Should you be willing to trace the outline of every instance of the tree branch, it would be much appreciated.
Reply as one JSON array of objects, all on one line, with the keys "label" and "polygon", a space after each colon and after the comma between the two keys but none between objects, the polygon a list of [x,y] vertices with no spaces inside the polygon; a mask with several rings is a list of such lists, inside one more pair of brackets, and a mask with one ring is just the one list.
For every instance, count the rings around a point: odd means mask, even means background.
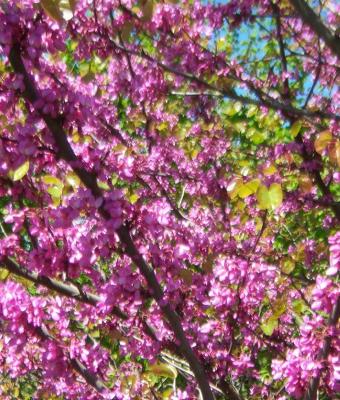
[{"label": "tree branch", "polygon": [[[57,280],[28,270],[20,265],[9,257],[4,257],[2,261],[4,263],[4,267],[10,272],[16,275],[24,278],[32,282],[47,288],[65,296],[76,300],[84,304],[87,304],[93,306],[97,305],[101,298],[97,295],[81,291],[75,286],[66,284],[62,282]],[[113,314],[122,319],[126,320],[128,317],[125,313],[115,306],[112,311]]]},{"label": "tree branch", "polygon": [[[164,303],[163,298],[163,292],[161,287],[152,268],[146,262],[136,247],[131,236],[128,228],[124,225],[117,229],[117,233],[121,242],[125,249],[125,252],[136,265],[147,282],[153,297],[157,302],[172,329],[179,344],[179,348],[181,352],[187,360],[194,374],[203,396],[204,400],[214,400],[214,396],[212,392],[204,369],[198,358],[192,349],[181,324],[180,318],[168,303]],[[83,183],[92,193],[95,198],[103,198],[101,189],[98,186],[95,173],[87,171],[81,164],[81,162],[75,154],[68,140],[59,117],[54,118],[49,115],[43,114],[38,112],[45,122],[53,136],[58,149],[59,157],[66,161],[80,178]],[[34,107],[35,102],[39,99],[38,93],[30,76],[27,72],[20,53],[20,45],[16,43],[12,45],[9,55],[9,60],[15,73],[22,75],[25,88],[22,95]],[[110,213],[105,208],[105,202],[97,210],[106,221],[111,219]]]},{"label": "tree branch", "polygon": [[[282,68],[282,72],[286,74],[287,74],[288,70],[287,62],[284,43],[282,35],[282,27],[280,14],[280,10],[277,4],[272,2],[271,3],[276,21],[276,25],[277,33],[276,32],[277,40],[279,45],[281,61]],[[289,101],[291,97],[288,77],[286,76],[283,81],[283,99]]]},{"label": "tree branch", "polygon": [[224,97],[240,102],[243,104],[257,105],[259,107],[264,106],[274,110],[283,112],[300,117],[321,118],[332,119],[340,121],[340,115],[330,113],[321,111],[310,111],[297,108],[287,104],[284,104],[269,96],[249,82],[241,81],[242,83],[247,85],[250,90],[257,96],[259,100],[241,95],[238,95],[233,89],[227,90],[209,83],[199,77],[187,72],[181,71],[158,60],[141,50],[142,51],[130,49],[123,47],[118,43],[111,39],[108,39],[114,49],[139,57],[143,58],[157,65],[165,71],[172,73],[204,87],[215,92],[219,93]]},{"label": "tree branch", "polygon": [[309,26],[326,44],[337,57],[340,58],[340,40],[325,26],[320,18],[304,0],[290,0],[290,2],[293,6],[305,24]]},{"label": "tree branch", "polygon": [[[68,354],[67,356],[69,365],[80,375],[84,378],[84,380],[98,392],[101,393],[106,389],[104,382],[95,375],[88,370],[77,358],[71,358]],[[35,330],[42,340],[48,340],[52,341],[57,342],[57,341],[48,331],[46,327],[36,327]]]}]

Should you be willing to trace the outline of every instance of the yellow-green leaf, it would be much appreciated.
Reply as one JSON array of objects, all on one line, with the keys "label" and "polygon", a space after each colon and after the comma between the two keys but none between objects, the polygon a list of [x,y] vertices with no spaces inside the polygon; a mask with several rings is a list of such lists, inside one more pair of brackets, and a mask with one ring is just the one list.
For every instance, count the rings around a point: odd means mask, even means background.
[{"label": "yellow-green leaf", "polygon": [[7,269],[3,268],[0,268],[0,281],[3,281],[7,279],[10,274],[10,273]]},{"label": "yellow-green leaf", "polygon": [[12,180],[14,181],[18,181],[22,179],[27,173],[29,169],[30,164],[28,160],[25,162],[19,167],[15,170],[13,172],[11,175],[12,175]]},{"label": "yellow-green leaf", "polygon": [[290,274],[295,268],[295,263],[294,261],[290,259],[285,259],[281,264],[281,271],[286,274]]},{"label": "yellow-green leaf", "polygon": [[168,388],[162,392],[162,398],[163,400],[167,400],[171,398],[171,396],[173,393],[173,389],[174,388],[170,387]]},{"label": "yellow-green leaf", "polygon": [[270,164],[268,167],[264,168],[263,173],[267,176],[272,175],[277,172],[277,170],[275,166],[276,165]]},{"label": "yellow-green leaf", "polygon": [[273,318],[278,318],[286,311],[287,307],[287,300],[285,296],[282,297],[277,299],[273,305]]},{"label": "yellow-green leaf", "polygon": [[51,185],[60,186],[62,187],[63,185],[62,181],[58,178],[51,175],[45,175],[40,179],[47,185]]},{"label": "yellow-green leaf", "polygon": [[324,131],[317,135],[316,139],[314,143],[315,149],[320,155],[332,140],[332,133],[329,131]]},{"label": "yellow-green leaf", "polygon": [[75,189],[75,188],[79,187],[80,183],[80,179],[79,178],[75,173],[71,172],[67,174],[65,178],[67,183]]},{"label": "yellow-green leaf", "polygon": [[247,117],[250,118],[255,115],[258,111],[257,106],[253,105],[251,105],[248,110],[246,114]]},{"label": "yellow-green leaf", "polygon": [[297,299],[292,302],[292,307],[294,312],[299,315],[303,314],[305,311],[309,310],[309,309],[305,302],[301,299]]},{"label": "yellow-green leaf", "polygon": [[60,198],[62,195],[63,190],[63,186],[61,186],[53,185],[48,188],[47,191],[51,196],[52,197],[56,198]]},{"label": "yellow-green leaf", "polygon": [[106,191],[110,190],[110,189],[109,185],[105,182],[103,181],[97,180],[98,187],[103,190],[108,190]]},{"label": "yellow-green leaf", "polygon": [[79,65],[79,73],[82,78],[86,76],[89,73],[90,69],[90,63],[86,62],[81,62]]},{"label": "yellow-green leaf", "polygon": [[173,367],[167,364],[158,362],[154,364],[150,366],[149,365],[148,371],[152,373],[157,376],[167,377],[170,378],[175,379],[177,376],[177,370]]},{"label": "yellow-green leaf", "polygon": [[238,196],[243,199],[255,193],[257,190],[260,184],[260,180],[259,179],[255,179],[242,185],[241,186],[238,191]]},{"label": "yellow-green leaf", "polygon": [[277,208],[282,204],[283,196],[281,185],[277,184],[278,183],[274,183],[270,186],[269,190],[266,186],[262,185],[259,188],[257,192],[257,197],[258,205],[260,209],[273,209],[273,210]]},{"label": "yellow-green leaf", "polygon": [[117,174],[113,173],[111,177],[111,182],[113,186],[117,184],[115,183],[117,183],[119,178]]},{"label": "yellow-green leaf", "polygon": [[228,184],[227,189],[228,194],[231,199],[234,199],[237,195],[240,188],[243,184],[243,179],[240,177],[236,177]]},{"label": "yellow-green leaf", "polygon": [[128,199],[131,204],[132,204],[136,203],[139,198],[138,194],[134,193],[130,194],[132,195],[129,195]]},{"label": "yellow-green leaf", "polygon": [[52,201],[54,206],[58,207],[60,205],[61,201],[61,196],[51,196]]},{"label": "yellow-green leaf", "polygon": [[294,138],[298,135],[301,129],[302,125],[301,121],[295,121],[291,127],[291,133]]},{"label": "yellow-green leaf", "polygon": [[278,320],[276,317],[272,316],[266,320],[266,321],[261,324],[261,328],[265,335],[270,336],[272,335],[274,331],[278,326]]}]

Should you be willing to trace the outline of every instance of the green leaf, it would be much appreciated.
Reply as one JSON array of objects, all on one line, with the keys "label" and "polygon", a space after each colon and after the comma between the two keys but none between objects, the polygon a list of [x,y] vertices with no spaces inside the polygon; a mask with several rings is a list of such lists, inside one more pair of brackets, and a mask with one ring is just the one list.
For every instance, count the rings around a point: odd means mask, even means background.
[{"label": "green leaf", "polygon": [[110,189],[109,185],[105,182],[103,181],[97,180],[97,184],[100,189],[104,190],[109,191]]},{"label": "green leaf", "polygon": [[132,194],[128,196],[128,199],[131,204],[135,204],[139,198],[138,194],[134,193],[132,193]]},{"label": "green leaf", "polygon": [[63,186],[59,186],[53,185],[47,189],[47,192],[52,196],[50,197],[56,198],[60,198],[62,196]]},{"label": "green leaf", "polygon": [[277,184],[278,183],[274,183],[270,186],[269,190],[266,186],[262,185],[259,188],[257,192],[257,197],[258,205],[260,209],[273,209],[273,210],[277,208],[282,204],[283,196],[281,185]]},{"label": "green leaf", "polygon": [[307,311],[309,310],[309,308],[304,302],[302,299],[297,299],[292,302],[292,306],[293,310],[296,314],[301,315]]},{"label": "green leaf", "polygon": [[233,199],[237,196],[240,189],[243,184],[243,179],[240,177],[235,177],[228,185],[227,187],[227,191],[230,198]]},{"label": "green leaf", "polygon": [[265,322],[261,324],[261,328],[264,334],[268,336],[271,336],[276,328],[278,327],[278,321],[277,317],[273,316],[270,316]]},{"label": "green leaf", "polygon": [[67,174],[65,178],[67,183],[75,189],[80,186],[80,180],[78,176],[75,173],[71,172]]},{"label": "green leaf", "polygon": [[0,281],[5,281],[7,279],[10,274],[10,273],[7,269],[3,268],[0,268]]},{"label": "green leaf", "polygon": [[332,141],[333,137],[331,132],[329,131],[323,131],[318,135],[314,143],[314,146],[317,153],[321,154],[331,141]]},{"label": "green leaf", "polygon": [[287,259],[283,261],[281,265],[281,271],[286,274],[290,274],[295,268],[295,263],[294,261],[290,259]]},{"label": "green leaf", "polygon": [[302,125],[301,121],[295,121],[291,127],[291,133],[294,138],[297,136],[300,131],[302,127]]},{"label": "green leaf", "polygon": [[18,181],[22,179],[27,173],[29,169],[30,164],[28,160],[25,162],[18,168],[12,173],[11,173],[13,182],[14,181]]},{"label": "green leaf", "polygon": [[62,187],[63,185],[62,181],[58,178],[51,175],[45,175],[40,179],[47,185],[51,185],[58,186]]},{"label": "green leaf", "polygon": [[153,374],[157,376],[167,377],[173,379],[177,378],[177,370],[173,367],[167,364],[158,362],[159,363],[154,364],[150,366],[149,367],[147,372],[151,372]]},{"label": "green leaf", "polygon": [[260,180],[259,179],[255,179],[251,181],[244,184],[239,188],[238,192],[238,196],[243,199],[255,193],[257,190],[260,184]]}]

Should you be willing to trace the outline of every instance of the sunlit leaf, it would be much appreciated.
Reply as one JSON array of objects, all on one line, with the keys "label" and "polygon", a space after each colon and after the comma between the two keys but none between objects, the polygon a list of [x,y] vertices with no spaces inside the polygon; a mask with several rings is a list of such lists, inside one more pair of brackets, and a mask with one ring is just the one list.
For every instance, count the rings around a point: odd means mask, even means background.
[{"label": "sunlit leaf", "polygon": [[319,134],[318,134],[314,143],[315,150],[320,154],[323,153],[324,150],[332,140],[333,137],[331,132],[329,131],[324,131]]},{"label": "sunlit leaf", "polygon": [[27,161],[22,164],[22,165],[12,172],[11,173],[11,177],[13,181],[18,181],[22,179],[27,173],[29,169],[30,165],[29,161],[27,159]]},{"label": "sunlit leaf", "polygon": [[238,191],[238,196],[243,199],[255,193],[257,190],[260,184],[260,180],[259,179],[255,179],[242,185],[240,187]]},{"label": "sunlit leaf", "polygon": [[98,187],[103,190],[109,191],[110,189],[109,185],[105,182],[103,181],[97,180]]},{"label": "sunlit leaf", "polygon": [[52,196],[50,197],[59,198],[62,196],[63,189],[63,185],[61,186],[55,185],[50,186],[52,187],[47,188],[47,192]]},{"label": "sunlit leaf", "polygon": [[295,268],[295,263],[294,261],[290,259],[286,259],[281,262],[281,271],[286,274],[290,274]]},{"label": "sunlit leaf", "polygon": [[277,167],[276,169],[275,165],[271,164],[270,165],[263,169],[263,174],[267,176],[269,176],[275,174],[277,171]]},{"label": "sunlit leaf", "polygon": [[67,174],[65,178],[66,182],[75,189],[80,186],[80,180],[78,176],[75,173],[71,172]]},{"label": "sunlit leaf", "polygon": [[297,299],[292,302],[292,307],[295,313],[296,313],[300,315],[309,310],[309,308],[306,304],[302,299]]},{"label": "sunlit leaf", "polygon": [[273,209],[273,210],[277,208],[282,204],[283,196],[281,185],[276,183],[274,183],[270,186],[269,190],[266,186],[262,185],[259,188],[257,192],[257,197],[258,205],[260,209]]},{"label": "sunlit leaf", "polygon": [[169,388],[168,388],[162,392],[162,398],[163,400],[167,400],[170,399],[173,393],[173,388],[171,387]]},{"label": "sunlit leaf", "polygon": [[234,199],[237,195],[240,188],[243,184],[243,179],[240,177],[236,177],[228,184],[227,189],[228,194],[231,199]]},{"label": "sunlit leaf", "polygon": [[254,116],[258,111],[258,110],[257,106],[253,105],[251,105],[248,110],[246,114],[247,117],[250,118]]},{"label": "sunlit leaf", "polygon": [[138,200],[139,198],[138,194],[134,193],[132,193],[132,194],[128,196],[128,199],[131,204],[135,204]]},{"label": "sunlit leaf", "polygon": [[149,366],[148,371],[153,373],[154,375],[171,378],[174,379],[177,377],[177,371],[175,368],[170,365],[163,363],[158,362],[154,364]]},{"label": "sunlit leaf", "polygon": [[291,127],[291,133],[294,138],[298,135],[302,127],[302,125],[301,121],[297,120],[299,121],[295,121]]},{"label": "sunlit leaf", "polygon": [[56,177],[55,177],[51,175],[44,175],[41,179],[45,184],[49,185],[53,185],[62,187],[63,185],[62,181]]},{"label": "sunlit leaf", "polygon": [[266,321],[261,324],[261,328],[264,334],[268,336],[271,336],[276,328],[278,327],[278,320],[276,317],[272,316],[271,315]]},{"label": "sunlit leaf", "polygon": [[10,274],[10,272],[5,268],[0,268],[0,281],[3,281],[7,279]]},{"label": "sunlit leaf", "polygon": [[273,317],[278,318],[286,311],[287,307],[287,300],[285,296],[282,296],[276,300],[272,306],[273,312]]}]

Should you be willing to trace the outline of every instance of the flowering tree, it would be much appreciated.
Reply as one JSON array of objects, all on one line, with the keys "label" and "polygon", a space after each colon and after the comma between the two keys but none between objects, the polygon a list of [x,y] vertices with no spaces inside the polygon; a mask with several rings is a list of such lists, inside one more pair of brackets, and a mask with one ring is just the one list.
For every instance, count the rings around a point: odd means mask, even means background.
[{"label": "flowering tree", "polygon": [[272,0],[205,1],[191,0],[9,0],[0,2],[0,107],[1,113],[0,154],[0,362],[1,399],[299,399],[330,399],[340,388],[339,332],[337,325],[340,313],[338,275],[340,264],[340,186],[339,93],[336,85],[340,69],[339,8],[336,1]]}]

